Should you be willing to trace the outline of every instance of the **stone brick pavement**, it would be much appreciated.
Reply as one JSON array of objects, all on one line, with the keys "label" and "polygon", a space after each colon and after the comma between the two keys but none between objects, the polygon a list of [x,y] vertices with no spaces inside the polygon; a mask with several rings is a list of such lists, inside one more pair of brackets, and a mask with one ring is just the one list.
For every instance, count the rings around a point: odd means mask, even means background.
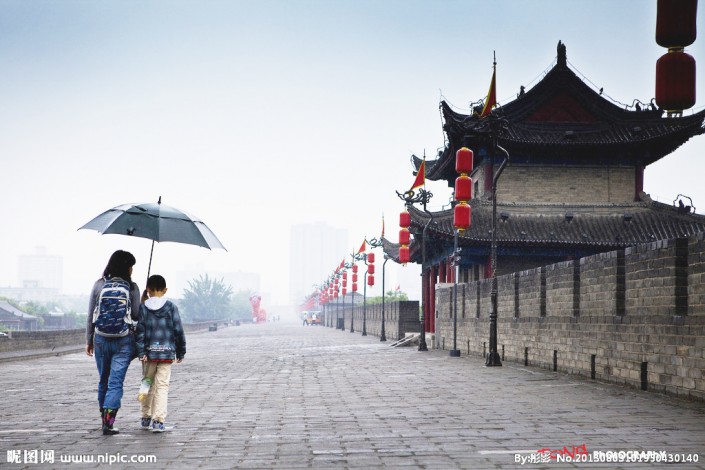
[{"label": "stone brick pavement", "polygon": [[[102,466],[97,460],[118,460],[111,468],[371,469],[382,468],[462,469],[519,468],[515,453],[528,460],[540,449],[559,450],[583,447],[588,451],[662,451],[692,459],[696,453],[699,463],[673,464],[667,468],[705,468],[705,404],[684,402],[670,397],[589,381],[509,363],[500,368],[486,368],[480,357],[450,358],[445,351],[418,352],[415,348],[392,349],[374,337],[332,329],[275,323],[243,326],[189,334],[187,360],[173,367],[166,434],[154,434],[140,430],[136,397],[141,369],[135,361],[128,372],[123,407],[118,416],[119,436],[102,436],[95,399],[97,375],[93,359],[80,353],[0,363],[0,467],[10,469],[31,468],[94,468]],[[605,463],[553,463],[523,464],[523,468],[664,468],[665,464]],[[130,459],[142,460],[154,455],[156,463],[130,463]]]}]

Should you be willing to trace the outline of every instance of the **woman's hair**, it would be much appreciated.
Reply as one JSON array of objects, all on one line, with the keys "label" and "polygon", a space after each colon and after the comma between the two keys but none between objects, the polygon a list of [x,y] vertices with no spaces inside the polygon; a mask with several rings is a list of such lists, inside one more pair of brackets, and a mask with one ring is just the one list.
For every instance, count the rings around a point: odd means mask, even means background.
[{"label": "woman's hair", "polygon": [[103,273],[103,277],[106,278],[119,277],[131,283],[130,268],[135,265],[136,261],[135,257],[129,252],[121,250],[116,250],[111,256]]}]

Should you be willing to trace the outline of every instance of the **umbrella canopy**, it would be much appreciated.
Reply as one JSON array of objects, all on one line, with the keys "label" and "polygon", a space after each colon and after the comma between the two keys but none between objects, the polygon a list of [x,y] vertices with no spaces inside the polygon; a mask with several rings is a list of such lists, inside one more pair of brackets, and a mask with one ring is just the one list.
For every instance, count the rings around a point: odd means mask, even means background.
[{"label": "umbrella canopy", "polygon": [[[210,249],[217,248],[226,249],[212,231],[199,219],[178,209],[161,204],[161,196],[157,203],[132,204],[124,204],[105,211],[78,229],[86,229],[95,230],[103,234],[118,234],[144,238],[152,240],[152,251],[155,242],[173,242],[204,247]],[[150,252],[150,270],[152,255]]]}]

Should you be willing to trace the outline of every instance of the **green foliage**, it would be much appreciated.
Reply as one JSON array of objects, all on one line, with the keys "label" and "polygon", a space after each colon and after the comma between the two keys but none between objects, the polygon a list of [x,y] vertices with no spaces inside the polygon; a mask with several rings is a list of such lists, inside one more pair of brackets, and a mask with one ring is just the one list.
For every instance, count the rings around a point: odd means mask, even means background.
[{"label": "green foliage", "polygon": [[[385,293],[384,302],[408,301],[408,295],[401,291],[394,291],[390,290]],[[367,297],[367,304],[375,304],[382,303],[382,296],[378,296],[376,297]]]},{"label": "green foliage", "polygon": [[232,297],[231,305],[233,310],[232,317],[233,320],[251,320],[253,316],[252,313],[252,307],[249,300],[250,297],[254,292],[247,290],[241,290],[234,294]]},{"label": "green foliage", "polygon": [[233,317],[233,309],[231,304],[231,300],[233,292],[231,286],[225,284],[222,278],[218,280],[210,278],[207,273],[189,282],[189,286],[184,292],[183,298],[179,303],[180,310],[185,320],[193,322],[215,320],[229,319]]}]

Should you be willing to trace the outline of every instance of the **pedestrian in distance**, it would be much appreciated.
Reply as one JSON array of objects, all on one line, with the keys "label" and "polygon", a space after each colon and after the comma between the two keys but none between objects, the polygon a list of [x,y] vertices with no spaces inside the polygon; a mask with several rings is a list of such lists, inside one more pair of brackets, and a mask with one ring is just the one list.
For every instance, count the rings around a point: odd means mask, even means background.
[{"label": "pedestrian in distance", "polygon": [[140,291],[137,285],[130,279],[136,260],[132,254],[119,249],[112,254],[103,272],[103,276],[94,283],[89,300],[86,330],[86,355],[95,357],[99,377],[98,390],[98,400],[101,416],[103,435],[119,434],[118,429],[114,425],[123,394],[123,385],[129,364],[136,355],[134,340],[134,329],[139,318]]},{"label": "pedestrian in distance", "polygon": [[143,366],[143,380],[150,384],[148,393],[141,402],[141,428],[155,432],[162,432],[166,429],[164,425],[167,414],[167,404],[172,362],[181,363],[186,353],[186,340],[178,309],[176,305],[165,297],[167,290],[165,278],[159,275],[151,275],[147,281],[147,288],[140,307],[140,320],[137,327],[136,343],[138,356]]}]

